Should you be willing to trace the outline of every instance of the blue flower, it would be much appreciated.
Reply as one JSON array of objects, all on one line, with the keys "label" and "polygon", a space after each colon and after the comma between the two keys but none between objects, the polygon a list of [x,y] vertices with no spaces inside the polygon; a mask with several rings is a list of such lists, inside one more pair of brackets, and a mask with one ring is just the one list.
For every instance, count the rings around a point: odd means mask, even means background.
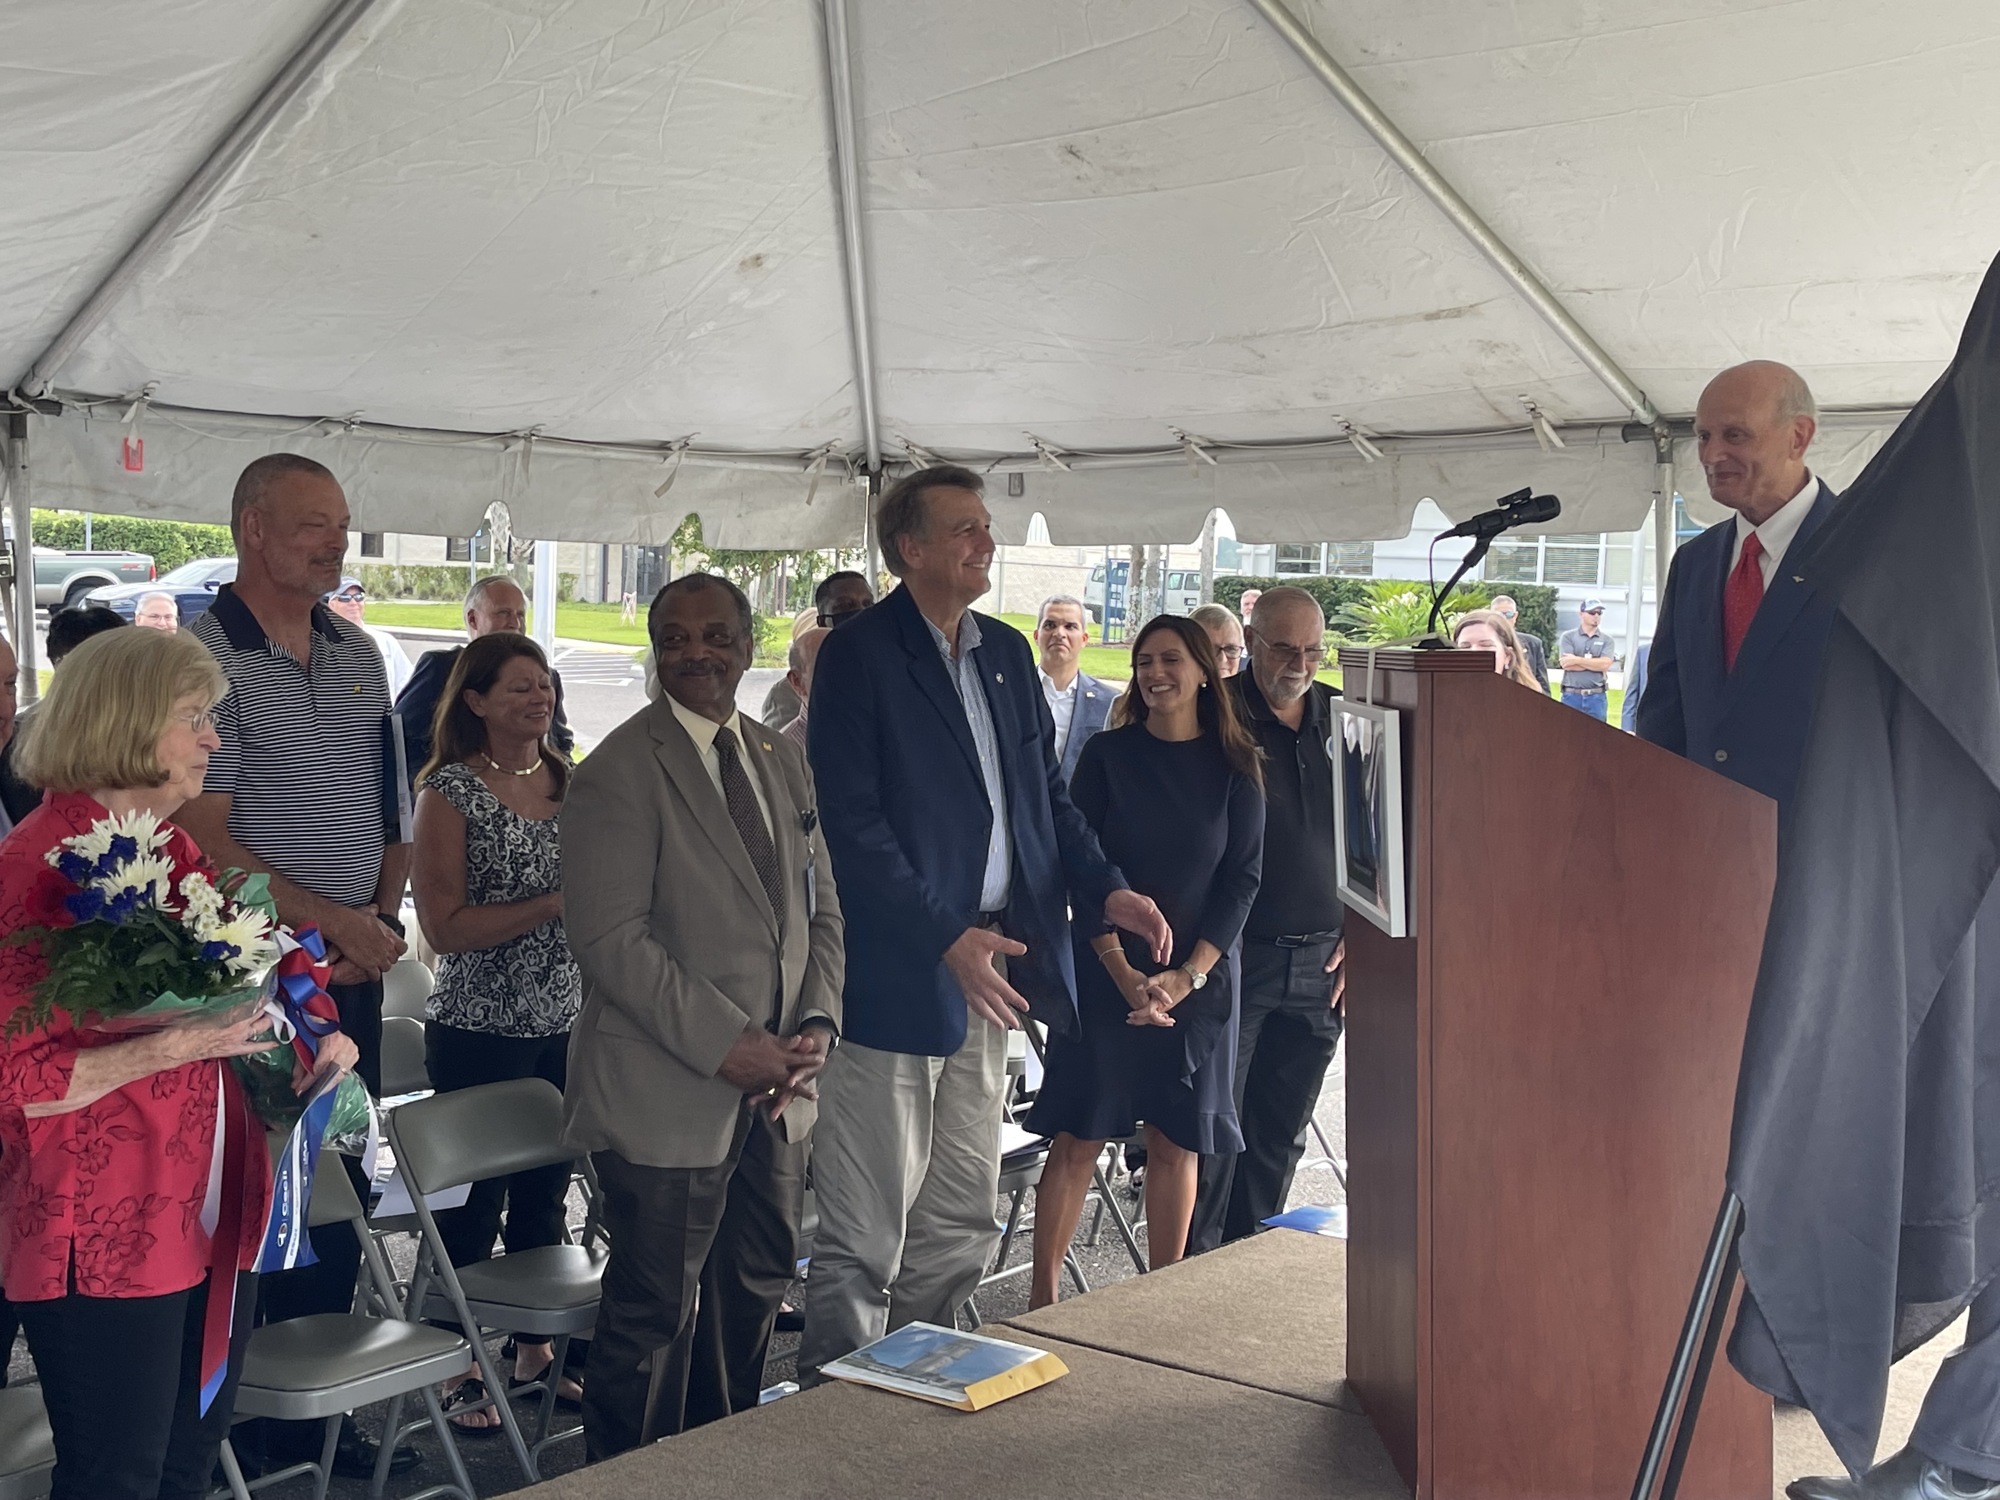
[{"label": "blue flower", "polygon": [[202,946],[199,956],[204,962],[223,962],[240,955],[241,949],[232,944],[219,941],[209,941]]},{"label": "blue flower", "polygon": [[74,884],[81,885],[95,874],[96,868],[94,862],[72,851],[65,851],[59,857],[55,866],[63,876]]},{"label": "blue flower", "polygon": [[74,920],[79,924],[91,921],[98,917],[105,904],[103,894],[95,888],[84,888],[64,898],[64,904]]},{"label": "blue flower", "polygon": [[140,904],[143,895],[141,891],[128,887],[104,902],[102,918],[115,924],[123,924],[129,919]]},{"label": "blue flower", "polygon": [[99,862],[99,873],[104,874],[136,858],[139,852],[137,841],[129,835],[116,835],[110,841],[109,849]]}]

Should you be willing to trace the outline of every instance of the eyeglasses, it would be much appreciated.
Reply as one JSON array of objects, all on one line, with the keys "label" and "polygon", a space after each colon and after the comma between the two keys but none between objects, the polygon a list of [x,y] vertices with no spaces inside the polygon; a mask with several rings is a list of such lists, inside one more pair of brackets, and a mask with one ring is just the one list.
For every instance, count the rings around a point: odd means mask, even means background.
[{"label": "eyeglasses", "polygon": [[1245,653],[1245,647],[1234,645],[1224,645],[1215,648],[1217,656],[1224,661],[1231,662],[1239,662]]},{"label": "eyeglasses", "polygon": [[215,721],[212,710],[174,713],[171,717],[171,721],[185,725],[198,734],[215,727]]},{"label": "eyeglasses", "polygon": [[1267,650],[1282,663],[1304,665],[1316,667],[1325,660],[1325,650],[1323,645],[1299,647],[1260,638],[1260,641]]}]

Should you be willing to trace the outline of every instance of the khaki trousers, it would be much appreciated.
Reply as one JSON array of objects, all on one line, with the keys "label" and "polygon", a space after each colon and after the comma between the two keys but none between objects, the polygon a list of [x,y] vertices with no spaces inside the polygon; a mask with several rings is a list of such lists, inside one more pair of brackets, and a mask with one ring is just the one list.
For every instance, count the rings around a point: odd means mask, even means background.
[{"label": "khaki trousers", "polygon": [[946,1059],[882,1051],[844,1042],[835,1050],[820,1080],[820,1116],[814,1132],[812,1170],[819,1221],[806,1288],[806,1325],[797,1361],[802,1384],[818,1383],[820,1366],[915,1320],[953,1327],[956,1311],[974,1292],[998,1240],[996,1216],[1006,1053],[1005,1032],[974,1015],[960,1050]]}]

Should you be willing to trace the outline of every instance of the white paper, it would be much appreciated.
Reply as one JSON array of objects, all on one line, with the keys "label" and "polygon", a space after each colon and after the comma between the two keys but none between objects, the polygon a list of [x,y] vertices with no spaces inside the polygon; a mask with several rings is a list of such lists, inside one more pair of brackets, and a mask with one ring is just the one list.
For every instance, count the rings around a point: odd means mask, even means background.
[{"label": "white paper", "polygon": [[[412,1215],[415,1211],[412,1195],[398,1166],[384,1184],[380,1200],[370,1215],[371,1219],[380,1220]],[[463,1206],[469,1199],[471,1183],[425,1195],[425,1203],[434,1212]]]}]

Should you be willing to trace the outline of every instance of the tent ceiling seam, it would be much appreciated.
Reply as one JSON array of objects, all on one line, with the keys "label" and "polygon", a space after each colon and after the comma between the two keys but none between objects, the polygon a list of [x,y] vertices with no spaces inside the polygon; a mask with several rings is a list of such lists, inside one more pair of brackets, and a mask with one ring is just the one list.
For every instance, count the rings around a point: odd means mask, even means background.
[{"label": "tent ceiling seam", "polygon": [[1661,422],[1660,412],[1636,381],[1610,356],[1537,274],[1480,215],[1348,73],[1283,0],[1250,0],[1349,113],[1564,341],[1588,369],[1628,407],[1635,421],[1649,428]]},{"label": "tent ceiling seam", "polygon": [[[501,452],[523,441],[523,430],[479,432],[368,422],[355,413],[315,417],[180,406],[151,399],[147,416],[210,439],[231,440],[214,426],[241,426],[262,429],[260,436],[235,439],[247,442],[319,431],[433,446],[491,447]],[[839,463],[856,473],[860,455],[840,452],[837,443],[796,450],[756,450],[694,447],[687,437],[653,442],[618,442],[573,438],[535,431],[537,447],[641,461],[808,475],[816,464]],[[903,441],[911,456],[886,462],[888,470],[952,461],[988,473],[1027,472],[1052,468],[1046,449],[1061,454],[1061,467],[1078,470],[1184,465],[1189,461],[1185,438],[1155,447],[1078,450],[1047,445],[1025,452],[929,449]],[[1233,439],[1201,436],[1199,446],[1218,463],[1280,461],[1318,456],[1363,461],[1345,432],[1297,439]],[[1385,453],[1539,447],[1533,426],[1525,423],[1501,428],[1370,433],[1370,442]],[[1582,448],[1618,442],[1656,442],[1661,432],[1678,439],[1692,435],[1692,416],[1662,416],[1654,427],[1608,422],[1552,423],[1569,444]],[[1907,405],[1822,408],[1821,427],[1893,424],[1908,413]],[[63,410],[91,419],[100,408],[124,409],[135,396],[58,392]]]}]

